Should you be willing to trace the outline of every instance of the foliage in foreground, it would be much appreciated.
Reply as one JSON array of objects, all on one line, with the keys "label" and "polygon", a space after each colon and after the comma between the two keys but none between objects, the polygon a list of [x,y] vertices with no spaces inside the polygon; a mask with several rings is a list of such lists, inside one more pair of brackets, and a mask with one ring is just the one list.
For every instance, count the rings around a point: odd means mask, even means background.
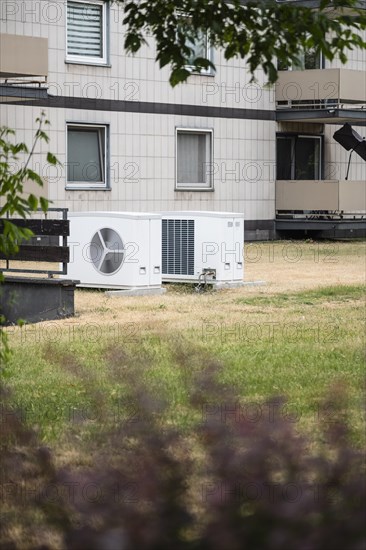
[{"label": "foliage in foreground", "polygon": [[156,59],[162,68],[170,63],[171,69],[170,82],[173,86],[187,79],[192,72],[186,67],[191,65],[194,71],[214,69],[214,65],[208,57],[198,57],[193,44],[202,41],[202,33],[207,34],[211,45],[222,49],[225,59],[244,58],[252,78],[255,72],[260,66],[272,84],[277,78],[277,59],[282,64],[291,64],[298,66],[304,50],[319,52],[327,59],[332,60],[337,54],[344,64],[347,59],[346,54],[349,49],[366,47],[362,32],[366,27],[366,10],[359,9],[359,0],[322,0],[316,10],[298,2],[280,2],[273,0],[209,0],[147,0],[112,0],[124,7],[126,31],[124,47],[129,52],[136,53],[145,42],[145,35],[153,36],[156,47]]},{"label": "foliage in foreground", "polygon": [[[36,211],[39,203],[45,213],[48,207],[48,201],[43,197],[38,198],[31,193],[24,197],[24,186],[26,182],[31,181],[42,187],[43,183],[41,176],[30,168],[30,163],[38,143],[42,141],[48,143],[49,139],[43,128],[50,123],[42,112],[36,120],[37,127],[30,150],[24,142],[14,143],[12,137],[15,133],[12,129],[5,127],[0,127],[0,196],[2,200],[0,211],[0,218],[16,216],[24,219],[32,212]],[[3,218],[1,221],[0,250],[5,255],[15,254],[19,249],[20,241],[29,239],[33,234],[29,229],[17,226]],[[47,163],[54,166],[59,163],[53,153],[47,152]],[[25,158],[20,163],[20,154]]]},{"label": "foliage in foreground", "polygon": [[[6,218],[16,217],[25,219],[40,206],[44,213],[48,208],[48,201],[43,197],[38,198],[32,193],[26,194],[24,187],[27,182],[34,182],[42,188],[43,184],[41,176],[30,168],[31,160],[35,152],[37,145],[41,142],[49,143],[49,138],[43,127],[50,125],[44,112],[36,120],[37,128],[30,148],[23,142],[14,142],[15,131],[5,126],[0,127],[0,256],[7,257],[17,253],[22,242],[31,238],[34,234],[30,229],[16,225]],[[0,309],[0,374],[7,374],[3,366],[9,361],[10,352],[7,337],[1,326],[5,320]],[[48,151],[46,164],[53,166],[58,165],[58,160],[52,153]],[[3,275],[0,270],[0,284],[3,280]]]},{"label": "foliage in foreground", "polygon": [[57,466],[56,453],[45,447],[40,447],[35,433],[26,429],[4,399],[1,462],[3,498],[3,527],[1,544],[3,548],[40,548],[44,550],[59,547],[44,539],[44,533],[58,533],[62,538],[62,547],[71,550],[187,549],[232,550],[247,548],[308,550],[337,549],[358,550],[365,547],[364,521],[365,505],[364,501],[365,475],[361,453],[352,449],[348,441],[348,429],[341,412],[344,396],[341,391],[333,391],[331,402],[334,412],[330,422],[323,424],[323,445],[316,447],[297,432],[290,416],[279,414],[283,400],[271,399],[264,408],[269,414],[244,413],[238,408],[235,396],[214,381],[217,366],[212,361],[196,380],[194,393],[191,397],[192,406],[201,416],[200,429],[189,437],[172,428],[162,427],[161,420],[164,404],[151,397],[146,387],[141,386],[139,369],[127,372],[126,380],[136,412],[107,433],[99,434],[94,442],[94,458],[90,466],[83,464],[76,468]]}]

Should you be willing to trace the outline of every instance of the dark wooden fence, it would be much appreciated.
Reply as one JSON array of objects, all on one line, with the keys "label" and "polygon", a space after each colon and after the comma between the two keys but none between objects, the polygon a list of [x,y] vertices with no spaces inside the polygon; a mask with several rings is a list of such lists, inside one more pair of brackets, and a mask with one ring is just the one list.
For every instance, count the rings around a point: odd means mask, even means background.
[{"label": "dark wooden fence", "polygon": [[[3,324],[7,325],[15,323],[20,319],[30,322],[34,322],[57,319],[74,316],[74,292],[77,281],[52,277],[58,274],[67,275],[67,265],[70,258],[67,240],[69,233],[69,222],[67,218],[68,209],[50,208],[42,219],[7,219],[19,227],[24,227],[33,231],[34,235],[29,241],[25,241],[20,244],[18,252],[10,257],[0,253],[0,257],[6,267],[0,267],[0,271],[5,273],[4,281],[0,286],[0,314],[4,317]],[[18,265],[13,268],[13,262],[52,263],[60,263],[60,269],[47,269],[42,266],[29,268]],[[61,213],[62,219],[49,219],[53,212]],[[32,276],[9,276],[8,273],[32,274]],[[4,220],[0,218],[0,235],[4,229]],[[34,274],[43,274],[43,277],[35,277]]]},{"label": "dark wooden fence", "polygon": [[[47,212],[45,219],[16,219],[14,218],[6,220],[19,227],[25,227],[33,231],[35,237],[21,244],[17,253],[11,256],[6,256],[0,252],[0,259],[5,261],[6,267],[1,269],[1,271],[8,272],[35,273],[47,273],[50,277],[55,274],[67,274],[67,265],[70,259],[69,248],[67,245],[67,238],[69,235],[69,221],[67,218],[68,209],[60,208],[50,208]],[[31,269],[23,268],[12,268],[12,261],[58,263],[62,264],[62,268],[58,269],[47,269],[35,268]],[[62,215],[62,219],[49,219],[48,217],[51,212],[60,212]],[[4,220],[0,219],[0,234],[3,230],[4,224]],[[50,239],[43,239],[48,236]],[[44,243],[45,240],[49,242]]]}]

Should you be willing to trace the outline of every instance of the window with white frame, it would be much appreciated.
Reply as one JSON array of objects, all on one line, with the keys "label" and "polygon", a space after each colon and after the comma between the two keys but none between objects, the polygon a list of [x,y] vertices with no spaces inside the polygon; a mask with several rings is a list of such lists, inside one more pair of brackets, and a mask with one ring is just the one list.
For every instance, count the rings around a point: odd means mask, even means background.
[{"label": "window with white frame", "polygon": [[67,0],[67,60],[82,63],[107,64],[107,39],[106,35],[107,21],[107,3],[103,0]]},{"label": "window with white frame", "polygon": [[213,157],[213,130],[189,129],[177,128],[176,133],[176,189],[186,189],[207,190],[213,188],[213,165],[212,161]]},{"label": "window with white frame", "polygon": [[298,59],[298,63],[296,64],[287,63],[283,61],[278,60],[278,70],[303,70],[320,69],[324,68],[324,61],[322,53],[317,48],[313,47],[308,47],[299,54]]},{"label": "window with white frame", "polygon": [[[212,49],[209,43],[207,33],[200,32],[196,40],[193,42],[187,38],[187,46],[192,49],[192,53],[190,59],[189,57],[187,68],[194,71],[194,63],[195,59],[200,58],[205,58],[212,61]],[[212,69],[202,69],[199,73],[205,74],[210,73]]]},{"label": "window with white frame", "polygon": [[67,188],[108,188],[107,167],[107,151],[108,129],[108,125],[76,124],[67,124]]},{"label": "window with white frame", "polygon": [[[198,71],[194,66],[195,59],[200,58],[205,58],[212,62],[213,60],[213,50],[208,37],[208,33],[200,30],[195,38],[187,37],[185,45],[189,47],[192,51],[185,68],[193,72]],[[182,32],[190,30],[190,17],[183,14],[181,14],[179,18],[179,26]],[[198,72],[201,74],[213,74],[212,67],[207,69],[202,69]]]}]

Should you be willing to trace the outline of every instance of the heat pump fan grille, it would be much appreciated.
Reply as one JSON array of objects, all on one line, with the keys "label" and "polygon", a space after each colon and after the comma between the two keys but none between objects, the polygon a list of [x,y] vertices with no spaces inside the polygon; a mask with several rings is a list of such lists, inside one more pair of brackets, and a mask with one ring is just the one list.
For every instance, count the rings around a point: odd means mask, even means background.
[{"label": "heat pump fan grille", "polygon": [[162,219],[162,270],[163,274],[181,275],[194,275],[194,230],[195,232],[194,220]]},{"label": "heat pump fan grille", "polygon": [[90,243],[89,254],[90,260],[98,272],[107,275],[111,275],[117,272],[122,265],[125,257],[125,251],[123,241],[116,231],[110,228],[102,228],[95,233]]}]

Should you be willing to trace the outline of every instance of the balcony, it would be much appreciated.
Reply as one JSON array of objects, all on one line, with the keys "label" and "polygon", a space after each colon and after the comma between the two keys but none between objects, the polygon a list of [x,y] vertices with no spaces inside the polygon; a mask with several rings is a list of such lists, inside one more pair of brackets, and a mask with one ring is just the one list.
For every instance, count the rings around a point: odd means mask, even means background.
[{"label": "balcony", "polygon": [[4,79],[25,77],[29,79],[42,77],[46,80],[48,73],[48,40],[44,38],[16,35],[0,34],[0,78]]},{"label": "balcony", "polygon": [[296,180],[292,181],[282,180],[276,180],[275,197],[276,213],[279,215],[286,213],[300,214],[306,211],[312,214],[325,211],[335,215],[341,215],[359,218],[366,215],[366,181],[336,180]]},{"label": "balcony", "polygon": [[48,72],[48,39],[35,37],[5,34],[0,34],[0,104],[5,103],[30,102],[48,98],[47,87],[41,85],[46,83]]},{"label": "balcony", "polygon": [[346,122],[352,122],[360,124],[366,124],[366,71],[336,68],[334,69],[319,69],[292,71],[279,71],[279,77],[275,87],[276,110],[277,121],[310,122],[342,124]]}]

